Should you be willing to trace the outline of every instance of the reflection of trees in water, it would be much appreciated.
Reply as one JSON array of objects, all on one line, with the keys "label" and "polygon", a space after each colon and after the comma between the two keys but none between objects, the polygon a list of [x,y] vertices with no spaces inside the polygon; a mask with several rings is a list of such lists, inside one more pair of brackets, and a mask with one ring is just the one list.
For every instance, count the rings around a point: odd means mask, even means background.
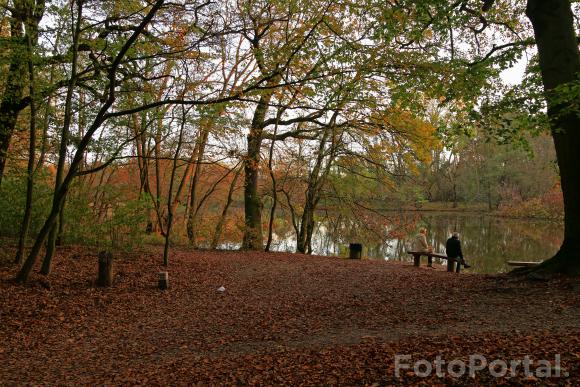
[{"label": "reflection of trees in water", "polygon": [[325,253],[331,250],[330,246],[334,247],[334,254],[339,254],[339,245],[344,250],[349,243],[362,243],[366,249],[364,255],[371,257],[402,257],[405,251],[404,237],[415,229],[420,216],[416,213],[399,212],[386,215],[374,216],[367,214],[363,217],[351,218],[340,216],[334,217],[327,217],[323,222],[319,222],[319,226],[315,233],[313,243],[318,246],[322,244],[316,239],[322,239],[324,248],[320,250],[314,249],[314,253]]}]

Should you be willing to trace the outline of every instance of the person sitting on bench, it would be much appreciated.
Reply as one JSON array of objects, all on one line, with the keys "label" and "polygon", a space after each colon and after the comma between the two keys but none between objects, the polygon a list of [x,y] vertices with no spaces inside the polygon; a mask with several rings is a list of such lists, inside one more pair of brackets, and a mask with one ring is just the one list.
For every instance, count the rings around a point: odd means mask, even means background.
[{"label": "person sitting on bench", "polygon": [[[414,251],[421,252],[429,252],[429,253],[433,252],[433,248],[432,247],[428,245],[426,237],[427,231],[427,229],[423,227],[424,228],[420,228],[419,233],[416,235],[414,243]],[[430,256],[429,258],[428,267],[432,267],[432,260]]]},{"label": "person sitting on bench", "polygon": [[454,231],[452,235],[446,242],[446,254],[449,260],[453,259],[453,260],[457,262],[457,265],[462,265],[466,268],[472,267],[465,261],[462,252],[461,247],[461,243],[459,239],[459,233]]}]

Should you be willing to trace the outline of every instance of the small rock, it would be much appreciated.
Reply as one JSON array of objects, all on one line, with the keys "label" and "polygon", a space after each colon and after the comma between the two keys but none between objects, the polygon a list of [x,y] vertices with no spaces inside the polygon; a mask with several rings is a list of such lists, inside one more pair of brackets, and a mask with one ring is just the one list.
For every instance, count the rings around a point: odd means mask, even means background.
[{"label": "small rock", "polygon": [[217,290],[219,292],[225,292],[225,290],[226,290],[224,286],[220,286]]}]

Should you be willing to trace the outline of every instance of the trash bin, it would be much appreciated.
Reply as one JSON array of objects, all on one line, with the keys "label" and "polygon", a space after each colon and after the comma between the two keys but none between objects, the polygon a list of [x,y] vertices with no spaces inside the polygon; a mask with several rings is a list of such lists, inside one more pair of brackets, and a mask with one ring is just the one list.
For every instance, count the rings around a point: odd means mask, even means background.
[{"label": "trash bin", "polygon": [[352,259],[361,259],[362,251],[362,244],[358,243],[350,243],[349,246],[349,258]]}]

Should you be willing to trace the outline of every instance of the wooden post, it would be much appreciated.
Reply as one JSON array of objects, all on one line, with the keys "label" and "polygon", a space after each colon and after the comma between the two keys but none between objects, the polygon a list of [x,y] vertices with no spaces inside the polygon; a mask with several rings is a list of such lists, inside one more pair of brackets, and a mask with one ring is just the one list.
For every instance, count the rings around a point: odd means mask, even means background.
[{"label": "wooden post", "polygon": [[447,264],[447,271],[450,272],[454,272],[455,267],[455,259],[450,257],[448,257]]},{"label": "wooden post", "polygon": [[163,290],[168,289],[169,282],[168,281],[168,272],[164,271],[160,272],[159,273],[159,278],[158,285],[159,289]]},{"label": "wooden post", "polygon": [[422,255],[418,254],[413,254],[414,260],[414,266],[419,267],[420,265],[420,256]]},{"label": "wooden post", "polygon": [[349,246],[349,258],[352,259],[360,259],[362,254],[362,244],[358,243],[350,243]]},{"label": "wooden post", "polygon": [[107,287],[112,286],[113,282],[113,257],[112,253],[105,251],[101,251],[98,255],[98,274],[97,285],[103,287]]}]

